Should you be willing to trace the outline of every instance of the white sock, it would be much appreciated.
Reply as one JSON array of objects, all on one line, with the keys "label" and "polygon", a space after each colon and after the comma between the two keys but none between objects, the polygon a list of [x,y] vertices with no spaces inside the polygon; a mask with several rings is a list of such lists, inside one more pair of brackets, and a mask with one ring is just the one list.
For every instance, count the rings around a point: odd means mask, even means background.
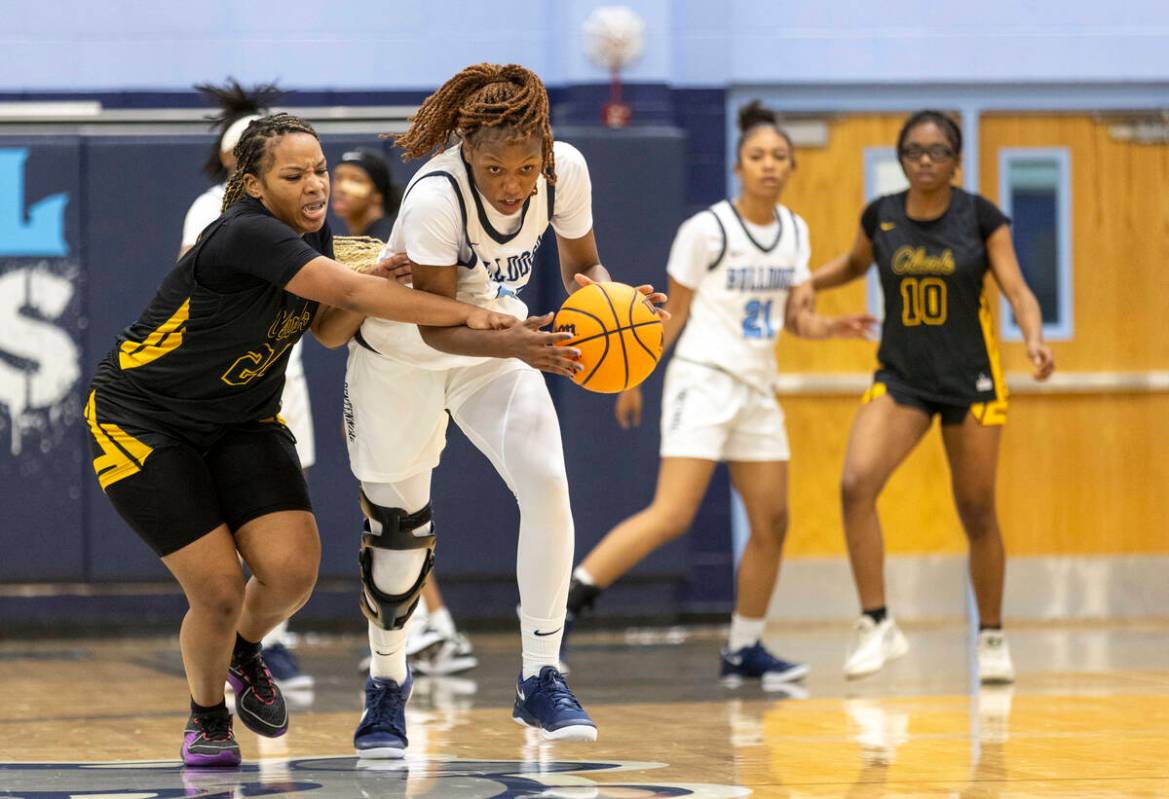
[{"label": "white sock", "polygon": [[267,648],[278,644],[287,645],[286,643],[288,624],[288,620],[284,620],[266,635],[261,640],[261,646]]},{"label": "white sock", "polygon": [[731,652],[735,652],[746,647],[750,647],[759,642],[762,636],[765,624],[765,618],[754,619],[743,617],[735,612],[732,617],[728,643],[728,648]]},{"label": "white sock", "polygon": [[433,611],[429,614],[429,623],[431,627],[437,631],[445,638],[452,638],[456,633],[456,628],[448,608],[444,607]]},{"label": "white sock", "polygon": [[573,571],[572,576],[581,583],[586,585],[595,586],[596,584],[594,579],[583,566],[578,566]]},{"label": "white sock", "polygon": [[550,666],[559,669],[559,651],[563,635],[564,617],[563,612],[558,618],[540,619],[520,613],[522,645],[522,673],[524,679],[537,675],[544,666]]},{"label": "white sock", "polygon": [[407,671],[405,647],[406,629],[394,630],[385,630],[371,622],[368,624],[371,655],[370,673],[372,677],[392,680],[400,684],[405,680]]}]

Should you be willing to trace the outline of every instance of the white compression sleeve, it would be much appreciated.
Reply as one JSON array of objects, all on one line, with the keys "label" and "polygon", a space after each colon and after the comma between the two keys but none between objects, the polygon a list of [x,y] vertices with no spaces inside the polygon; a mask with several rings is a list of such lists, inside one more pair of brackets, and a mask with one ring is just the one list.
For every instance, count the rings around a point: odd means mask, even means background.
[{"label": "white compression sleeve", "polygon": [[532,676],[544,665],[557,666],[573,555],[574,529],[558,419],[542,375],[534,370],[514,370],[505,373],[482,388],[451,412],[454,420],[476,447],[487,456],[517,499],[521,518],[517,552],[517,578],[521,600],[521,630],[523,642],[524,677]]}]

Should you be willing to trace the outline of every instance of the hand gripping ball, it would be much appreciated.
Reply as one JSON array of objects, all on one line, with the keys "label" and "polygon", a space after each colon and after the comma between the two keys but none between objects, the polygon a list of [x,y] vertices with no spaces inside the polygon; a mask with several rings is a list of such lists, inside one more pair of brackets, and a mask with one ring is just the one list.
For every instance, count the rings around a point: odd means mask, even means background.
[{"label": "hand gripping ball", "polygon": [[631,286],[615,282],[599,282],[580,288],[567,298],[555,316],[553,325],[556,332],[572,332],[572,338],[559,344],[580,349],[583,369],[574,376],[573,381],[589,390],[602,393],[617,393],[638,385],[650,375],[660,359],[663,339],[662,323],[657,311],[644,295]]}]

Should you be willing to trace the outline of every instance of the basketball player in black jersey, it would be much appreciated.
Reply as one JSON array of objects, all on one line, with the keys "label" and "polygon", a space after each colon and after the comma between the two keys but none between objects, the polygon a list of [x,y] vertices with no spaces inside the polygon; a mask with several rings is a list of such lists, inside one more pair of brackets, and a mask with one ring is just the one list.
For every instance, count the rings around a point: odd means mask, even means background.
[{"label": "basketball player in black jersey", "polygon": [[[332,235],[324,220],[329,196],[328,168],[315,133],[307,123],[285,113],[253,120],[234,151],[239,164],[226,189],[222,216],[203,231],[194,247],[181,258],[141,317],[119,335],[114,348],[97,367],[85,408],[97,479],[121,516],[152,547],[179,582],[190,604],[179,637],[193,707],[181,751],[187,765],[238,765],[240,757],[224,701],[225,678],[234,685],[240,719],[258,734],[275,738],[287,730],[287,710],[260,653],[260,638],[305,603],[315,583],[320,553],[319,538],[292,436],[277,415],[289,350],[308,329],[335,346],[339,326],[348,329],[354,316],[371,315],[437,326],[509,327],[517,320],[436,295],[411,291],[392,280],[356,273],[333,260]],[[253,574],[245,584],[240,556]]]},{"label": "basketball player in black jersey", "polygon": [[1006,392],[984,286],[988,271],[1008,300],[1023,334],[1036,379],[1045,380],[1055,367],[1052,352],[1043,341],[1040,307],[1021,275],[1006,218],[990,201],[952,185],[963,143],[959,128],[946,114],[928,110],[913,114],[902,127],[896,147],[910,189],[876,199],[865,209],[853,249],[814,272],[813,284],[819,291],[858,279],[876,262],[883,291],[885,316],[878,355],[879,367],[852,427],[841,485],[844,524],[850,560],[863,612],[857,626],[857,640],[845,664],[846,677],[856,678],[878,671],[887,660],[905,654],[909,645],[885,608],[883,541],[875,503],[888,478],[927,432],[935,413],[940,417],[956,506],[969,541],[971,578],[979,613],[979,668],[982,682],[1011,682],[1015,673],[1000,625],[1005,556],[994,503],[996,466],[1001,430],[1006,414]]}]

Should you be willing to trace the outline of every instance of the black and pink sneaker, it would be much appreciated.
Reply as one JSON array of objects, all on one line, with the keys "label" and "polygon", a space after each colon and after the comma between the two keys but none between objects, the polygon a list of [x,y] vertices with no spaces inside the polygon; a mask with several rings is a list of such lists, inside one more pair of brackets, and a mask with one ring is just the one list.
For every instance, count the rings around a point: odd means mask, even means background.
[{"label": "black and pink sneaker", "polygon": [[225,712],[192,714],[184,732],[184,740],[181,750],[181,759],[186,766],[205,767],[232,767],[239,766],[241,762],[240,750],[233,733],[231,716]]},{"label": "black and pink sneaker", "polygon": [[261,654],[257,652],[240,660],[233,660],[228,672],[228,681],[236,694],[236,712],[245,726],[259,735],[272,738],[284,735],[288,728],[288,714],[284,698]]}]

